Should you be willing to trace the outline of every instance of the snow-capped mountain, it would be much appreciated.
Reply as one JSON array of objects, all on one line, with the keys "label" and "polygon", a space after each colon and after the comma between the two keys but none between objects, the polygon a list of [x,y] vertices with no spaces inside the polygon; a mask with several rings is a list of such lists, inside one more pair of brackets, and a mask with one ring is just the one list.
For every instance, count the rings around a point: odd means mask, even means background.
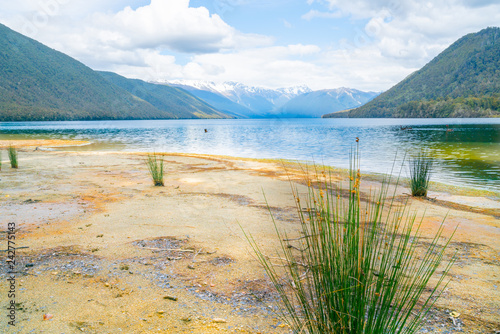
[{"label": "snow-capped mountain", "polygon": [[[235,107],[228,102],[230,101],[237,104],[241,106],[238,110],[232,110],[236,114],[241,114],[246,117],[263,117],[272,116],[275,111],[292,99],[302,94],[310,92],[312,90],[305,86],[300,86],[276,89],[271,89],[260,87],[248,86],[241,83],[233,82],[216,83],[204,81],[182,80],[174,80],[162,82],[175,87],[179,87],[186,90],[222,111],[228,111],[226,108]],[[223,100],[219,97],[223,97],[229,101]],[[219,103],[223,103],[222,107]],[[213,94],[206,94],[208,92]]]},{"label": "snow-capped mountain", "polygon": [[303,94],[292,99],[280,108],[278,113],[283,117],[320,117],[325,114],[361,106],[380,94],[376,92],[365,92],[354,89],[341,87],[336,89],[314,91]]},{"label": "snow-capped mountain", "polygon": [[205,81],[183,80],[163,81],[162,83],[172,86],[182,88],[221,111],[237,117],[248,118],[271,117],[320,117],[325,114],[361,106],[377,96],[378,92],[365,92],[349,88],[342,88],[313,91],[306,86],[299,86],[275,89],[271,89],[260,87],[249,86],[236,82],[217,83]]}]

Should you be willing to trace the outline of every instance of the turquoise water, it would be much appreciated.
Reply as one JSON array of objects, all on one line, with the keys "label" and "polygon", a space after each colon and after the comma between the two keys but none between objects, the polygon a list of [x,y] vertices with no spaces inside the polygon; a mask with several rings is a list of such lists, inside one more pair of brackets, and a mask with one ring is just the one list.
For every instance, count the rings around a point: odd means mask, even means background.
[{"label": "turquoise water", "polygon": [[[339,167],[348,167],[350,150],[358,136],[360,141],[362,168],[364,172],[389,173],[395,160],[397,166],[401,166],[404,155],[415,153],[421,148],[427,148],[437,159],[437,165],[433,180],[451,184],[500,191],[500,119],[260,119],[256,120],[184,120],[36,122],[0,123],[0,139],[71,139],[92,141],[92,145],[76,148],[80,150],[107,150],[173,152],[211,154],[258,158],[277,158],[308,161]],[[402,176],[408,176],[404,167]]]}]

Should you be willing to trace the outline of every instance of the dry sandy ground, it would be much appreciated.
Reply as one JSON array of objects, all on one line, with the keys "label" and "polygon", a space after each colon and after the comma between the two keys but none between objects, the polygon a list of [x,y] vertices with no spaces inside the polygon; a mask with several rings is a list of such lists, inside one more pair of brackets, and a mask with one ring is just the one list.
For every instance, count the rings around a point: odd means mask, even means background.
[{"label": "dry sandy ground", "polygon": [[[7,249],[7,223],[15,222],[17,247],[29,247],[16,250],[17,288],[15,300],[17,304],[16,327],[7,326],[6,308],[9,303],[6,262],[2,261],[0,269],[1,333],[289,333],[288,329],[272,311],[276,297],[241,230],[253,235],[264,252],[271,254],[279,246],[263,193],[279,226],[294,236],[300,229],[287,175],[278,163],[205,156],[166,155],[166,187],[153,187],[142,154],[47,151],[24,147],[19,154],[20,167],[17,171],[10,168],[4,151],[0,185],[1,249]],[[451,282],[430,317],[423,332],[456,333],[494,333],[500,329],[500,203],[497,198],[459,196],[441,192],[431,194],[434,200],[411,200],[412,207],[421,213],[425,210],[424,231],[430,237],[446,215],[446,236],[460,223],[450,248],[458,252],[458,259],[451,271]],[[461,313],[454,325],[448,315],[452,310]],[[365,191],[378,184],[368,180],[363,186]],[[307,189],[298,181],[292,181],[302,193]],[[403,198],[408,190],[401,187],[397,195]],[[299,172],[291,170],[292,178],[299,180]],[[51,320],[42,320],[48,313]]]}]

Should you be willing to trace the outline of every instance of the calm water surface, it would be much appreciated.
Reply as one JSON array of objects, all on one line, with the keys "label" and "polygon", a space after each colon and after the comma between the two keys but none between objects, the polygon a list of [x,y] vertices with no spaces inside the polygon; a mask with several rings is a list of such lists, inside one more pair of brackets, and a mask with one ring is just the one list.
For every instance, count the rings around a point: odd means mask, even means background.
[{"label": "calm water surface", "polygon": [[[400,167],[404,155],[418,152],[420,148],[427,148],[437,158],[437,168],[432,180],[451,184],[500,191],[500,119],[266,119],[262,120],[180,120],[53,122],[32,122],[0,123],[0,139],[74,139],[91,141],[93,145],[77,148],[81,150],[107,150],[173,152],[211,154],[258,158],[279,158],[315,162],[338,167],[348,167],[350,150],[358,136],[360,140],[362,171],[367,172],[389,173],[395,160]],[[405,168],[402,176],[408,176]]]}]

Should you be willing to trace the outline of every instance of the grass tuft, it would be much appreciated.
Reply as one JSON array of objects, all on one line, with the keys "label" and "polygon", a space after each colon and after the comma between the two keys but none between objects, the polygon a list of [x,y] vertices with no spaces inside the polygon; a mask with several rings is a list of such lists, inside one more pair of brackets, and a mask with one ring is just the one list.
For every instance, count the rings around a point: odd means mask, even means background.
[{"label": "grass tuft", "polygon": [[428,154],[421,150],[415,157],[409,159],[410,185],[412,196],[417,197],[426,197],[429,185],[430,178],[432,171],[434,160]]},{"label": "grass tuft", "polygon": [[8,150],[8,154],[10,162],[11,168],[18,168],[18,155],[16,150],[15,147],[11,146],[9,146]]},{"label": "grass tuft", "polygon": [[146,162],[148,166],[150,174],[152,178],[155,187],[156,186],[164,186],[164,180],[163,182],[164,174],[164,161],[163,156],[153,153],[154,154],[149,154]]},{"label": "grass tuft", "polygon": [[[333,182],[331,174],[317,170],[308,179],[308,196],[300,196],[296,188],[293,192],[301,228],[298,235],[289,238],[286,232],[281,232],[273,218],[281,246],[276,257],[269,257],[262,252],[254,239],[247,234],[248,239],[281,299],[279,306],[280,313],[294,333],[308,333],[312,334],[329,333],[415,333],[421,325],[422,320],[445,288],[443,282],[454,259],[443,266],[444,253],[449,241],[439,244],[443,231],[443,223],[430,240],[422,237],[420,231],[422,220],[417,221],[416,213],[411,213],[408,205],[401,207],[393,201],[394,195],[387,196],[389,180],[383,183],[382,188],[363,199],[360,193],[361,175],[359,169],[357,154],[353,153],[347,189],[342,189],[342,184]],[[429,283],[439,267],[440,272],[437,278]]]}]

